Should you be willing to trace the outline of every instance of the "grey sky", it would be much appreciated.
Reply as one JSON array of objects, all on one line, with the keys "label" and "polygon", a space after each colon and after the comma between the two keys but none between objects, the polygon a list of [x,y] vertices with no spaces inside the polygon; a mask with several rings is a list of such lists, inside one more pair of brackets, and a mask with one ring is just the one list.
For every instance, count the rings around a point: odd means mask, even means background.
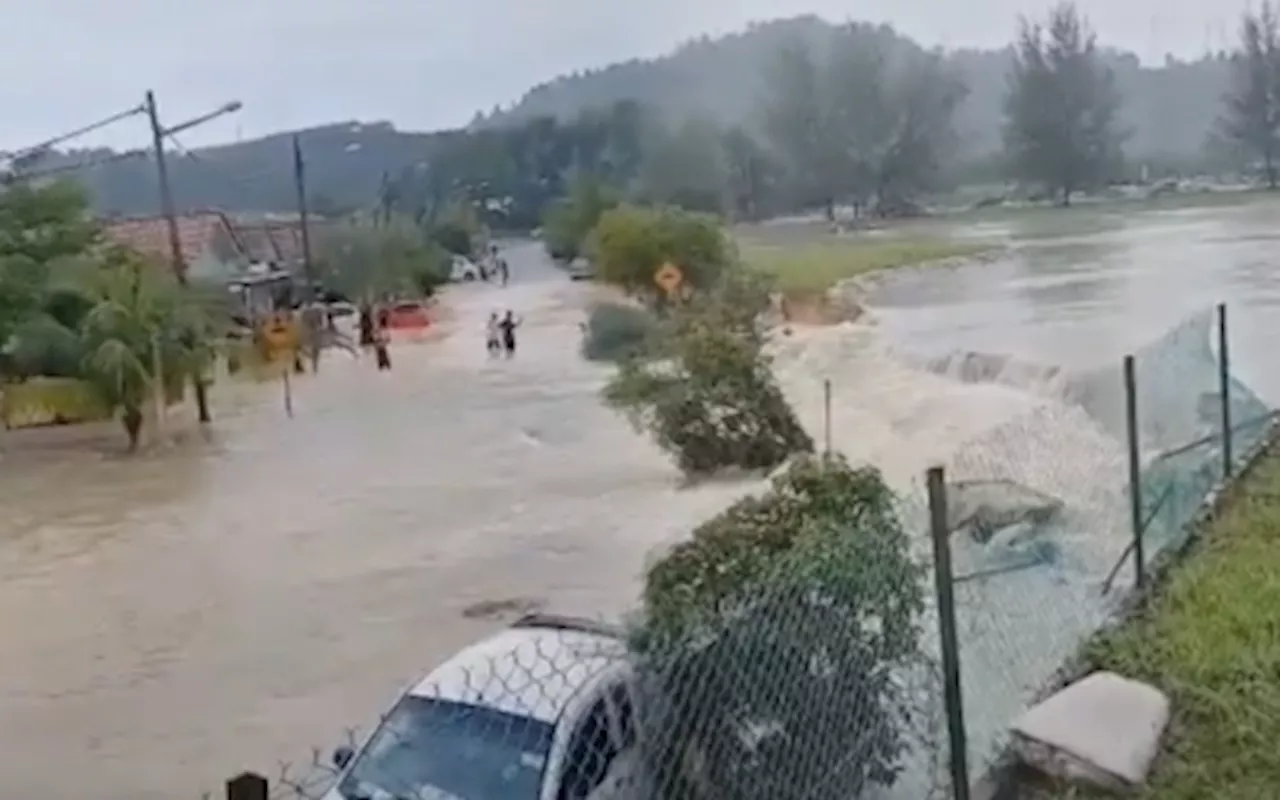
[{"label": "grey sky", "polygon": [[[1039,13],[1046,5],[1018,0],[707,0],[650,0],[644,4],[590,0],[221,0],[209,4],[164,0],[44,0],[28,3],[9,0],[5,15],[6,43],[0,50],[0,107],[6,109],[0,129],[0,150],[16,148],[87,123],[139,102],[146,88],[155,88],[166,120],[174,123],[238,98],[245,110],[189,134],[183,142],[193,146],[345,119],[389,119],[403,130],[427,130],[464,124],[475,110],[514,101],[531,85],[564,72],[667,51],[690,36],[738,29],[750,21],[812,12],[835,21],[851,18],[888,22],[926,44],[998,46],[1009,40],[1018,13]],[[1243,1],[1080,0],[1104,41],[1131,49],[1152,62],[1167,52],[1188,56],[1231,42]],[[78,142],[131,148],[147,142],[140,118]]]}]

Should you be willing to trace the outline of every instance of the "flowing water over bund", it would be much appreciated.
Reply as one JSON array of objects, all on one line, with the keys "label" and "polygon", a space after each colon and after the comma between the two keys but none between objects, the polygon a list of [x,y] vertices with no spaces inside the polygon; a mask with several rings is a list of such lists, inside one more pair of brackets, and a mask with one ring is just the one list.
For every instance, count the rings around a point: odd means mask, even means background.
[{"label": "flowing water over bund", "polygon": [[[440,342],[398,348],[389,375],[339,354],[325,359],[321,376],[296,382],[294,420],[285,418],[276,386],[222,392],[211,439],[132,459],[81,452],[36,457],[24,451],[0,455],[0,783],[4,795],[142,800],[196,797],[242,768],[263,768],[337,743],[345,726],[369,723],[405,682],[498,623],[467,611],[485,601],[537,602],[557,611],[614,616],[633,606],[644,561],[751,487],[725,483],[683,491],[669,462],[596,399],[603,372],[576,356],[585,286],[566,282],[529,247],[511,252],[515,280],[509,289],[465,287],[452,294],[458,333]],[[1280,381],[1256,357],[1280,330],[1272,230],[1280,207],[1256,206],[1090,220],[1097,229],[1046,238],[1015,238],[1010,258],[976,268],[895,274],[873,291],[871,323],[797,333],[778,345],[777,373],[807,426],[820,432],[823,378],[835,383],[834,445],[855,460],[872,460],[905,489],[934,461],[979,474],[997,457],[1017,459],[1024,479],[1057,488],[1069,503],[1105,516],[1124,498],[1123,464],[1120,444],[1079,409],[1055,399],[1053,377],[1021,363],[1102,366],[1219,299],[1230,302],[1236,371],[1266,398],[1280,397]],[[1123,548],[1097,516],[1063,534],[1077,571],[1094,575]],[[520,355],[512,362],[489,362],[483,352],[483,318],[507,306],[526,317]],[[1034,608],[1039,579],[1029,571],[984,589],[982,603],[1030,610],[1014,627],[1057,624]],[[1051,605],[1075,608],[1097,583],[1059,592]],[[993,700],[975,724],[996,730],[1007,705]],[[1028,671],[1049,672],[1053,653],[1024,653]]]}]

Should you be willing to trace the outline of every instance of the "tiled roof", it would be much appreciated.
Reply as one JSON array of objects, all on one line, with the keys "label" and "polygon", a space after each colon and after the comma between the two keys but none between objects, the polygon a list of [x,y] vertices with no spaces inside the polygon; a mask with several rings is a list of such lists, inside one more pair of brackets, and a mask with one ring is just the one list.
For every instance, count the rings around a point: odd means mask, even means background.
[{"label": "tiled roof", "polygon": [[[231,221],[224,213],[216,210],[207,210],[187,213],[178,217],[179,238],[184,258],[190,264],[211,251],[214,257],[221,260],[236,260],[252,258]],[[160,216],[114,220],[105,225],[104,232],[109,241],[137,250],[145,255],[157,257],[166,263],[170,262],[171,254],[166,219]]]},{"label": "tiled roof", "polygon": [[[264,223],[264,229],[273,244],[280,264],[285,265],[300,263],[304,257],[301,224],[298,220],[285,221],[273,220]],[[310,217],[308,225],[313,249],[313,253],[318,234],[334,223],[324,218]]]},{"label": "tiled roof", "polygon": [[289,222],[273,221],[265,224],[263,229],[272,243],[280,263],[287,265],[301,261],[303,254],[301,231],[301,226],[299,222]]},{"label": "tiled roof", "polygon": [[270,231],[264,224],[241,223],[237,226],[240,240],[251,259],[256,262],[263,263],[274,263],[282,261],[282,256],[274,241]]}]

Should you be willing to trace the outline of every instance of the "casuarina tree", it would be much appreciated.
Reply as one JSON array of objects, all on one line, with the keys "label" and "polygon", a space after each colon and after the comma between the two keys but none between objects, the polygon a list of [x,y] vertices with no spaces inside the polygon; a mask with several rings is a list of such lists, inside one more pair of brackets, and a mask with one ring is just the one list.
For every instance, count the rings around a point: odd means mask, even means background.
[{"label": "casuarina tree", "polygon": [[1045,25],[1023,20],[1014,49],[1014,60],[1005,102],[1005,146],[1009,164],[1017,178],[1042,187],[1066,207],[1076,192],[1099,186],[1119,171],[1124,135],[1117,116],[1122,102],[1110,69],[1101,61],[1093,31],[1072,3],[1064,3],[1053,8]]},{"label": "casuarina tree", "polygon": [[1246,11],[1242,17],[1239,46],[1232,58],[1230,87],[1223,97],[1224,112],[1219,121],[1219,129],[1224,138],[1242,154],[1260,161],[1269,189],[1275,189],[1280,179],[1280,83],[1280,19],[1270,2],[1264,2],[1258,12]]}]

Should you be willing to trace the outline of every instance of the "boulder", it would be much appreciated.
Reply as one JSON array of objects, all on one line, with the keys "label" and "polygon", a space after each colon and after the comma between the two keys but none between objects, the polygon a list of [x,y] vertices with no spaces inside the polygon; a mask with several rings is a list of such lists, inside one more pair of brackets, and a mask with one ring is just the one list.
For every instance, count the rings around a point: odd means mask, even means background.
[{"label": "boulder", "polygon": [[1154,687],[1108,672],[1096,672],[1067,687],[1025,712],[1012,726],[1014,751],[1024,763],[1052,777],[1072,783],[1083,783],[1112,792],[1130,792],[1144,786],[1169,720],[1170,706],[1168,698]]}]

